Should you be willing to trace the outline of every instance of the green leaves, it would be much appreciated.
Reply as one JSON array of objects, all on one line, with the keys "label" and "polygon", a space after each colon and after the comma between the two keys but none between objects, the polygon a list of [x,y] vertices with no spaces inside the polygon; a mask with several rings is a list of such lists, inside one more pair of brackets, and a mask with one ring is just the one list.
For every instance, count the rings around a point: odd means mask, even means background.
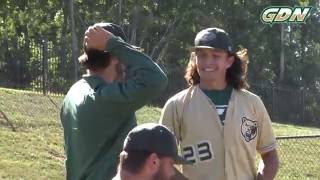
[{"label": "green leaves", "polygon": [[[319,6],[316,1],[300,0],[295,2],[274,0],[269,2],[259,0],[247,1],[195,0],[169,0],[165,1],[155,0],[101,0],[97,1],[87,0],[74,0],[74,12],[77,41],[81,42],[87,26],[101,21],[118,23],[123,27],[129,39],[129,42],[142,48],[144,52],[168,69],[173,69],[177,71],[183,76],[184,69],[189,57],[189,47],[193,45],[194,37],[199,30],[213,26],[223,28],[231,35],[235,47],[246,47],[249,51],[249,79],[253,82],[271,82],[277,84],[288,84],[294,86],[302,82],[296,82],[299,77],[310,79],[307,84],[316,83],[318,77],[312,77],[304,72],[317,75],[318,70],[315,65],[320,54],[320,32],[319,28],[320,16]],[[71,36],[69,2],[56,0],[30,0],[26,1],[13,0],[9,1],[0,1],[0,45],[6,47],[1,41],[9,40],[8,49],[12,50],[16,49],[12,44],[13,40],[18,38],[22,41],[40,42],[43,37],[53,44],[55,52],[62,51],[54,55],[61,63],[56,66],[71,68],[70,62],[71,46]],[[275,24],[272,28],[262,23],[259,18],[262,10],[271,5],[285,5],[290,6],[297,5],[298,2],[302,6],[310,5],[315,7],[305,24],[286,24],[287,29],[284,33],[285,72],[283,81],[279,83],[279,66],[281,47],[280,35],[281,31],[280,24]],[[11,53],[18,53],[31,54],[32,49],[26,49],[22,52]],[[0,62],[8,62],[7,58],[1,58]],[[303,64],[311,64],[312,68]],[[82,48],[82,42],[77,47]],[[2,54],[9,53],[1,50]],[[69,79],[69,75],[62,78]]]},{"label": "green leaves", "polygon": [[300,6],[304,6],[304,7],[309,5],[309,0],[298,0],[298,1],[300,5]]}]

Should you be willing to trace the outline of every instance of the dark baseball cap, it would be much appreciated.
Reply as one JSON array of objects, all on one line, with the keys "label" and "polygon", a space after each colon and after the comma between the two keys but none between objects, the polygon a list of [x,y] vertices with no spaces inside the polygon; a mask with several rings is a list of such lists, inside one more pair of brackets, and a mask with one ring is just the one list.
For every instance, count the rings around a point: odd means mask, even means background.
[{"label": "dark baseball cap", "polygon": [[[97,25],[112,33],[114,35],[121,38],[122,40],[126,42],[127,41],[127,37],[124,32],[122,28],[119,26],[113,23],[107,22],[100,22],[102,23],[98,23],[94,24]],[[77,59],[81,62],[85,61],[87,58],[87,54],[89,50],[84,44],[84,54],[83,54]],[[101,53],[108,53],[105,51],[101,51]]]},{"label": "dark baseball cap", "polygon": [[143,151],[150,152],[173,158],[176,164],[193,164],[178,155],[177,145],[175,136],[171,133],[169,129],[162,125],[153,123],[147,123],[138,126],[131,130],[128,134],[124,142],[123,150],[126,152],[135,151]]},{"label": "dark baseball cap", "polygon": [[222,29],[214,27],[212,27],[210,28],[204,29],[197,33],[196,37],[194,41],[195,45],[192,49],[199,49],[203,48],[210,49],[219,49],[224,50],[231,54],[233,54],[235,53],[232,45],[230,41],[228,33],[226,32]]},{"label": "dark baseball cap", "polygon": [[120,37],[123,41],[127,41],[127,37],[124,32],[122,28],[120,26],[113,23],[107,22],[103,22],[102,23],[98,23],[94,24],[97,25],[112,33],[114,35]]}]

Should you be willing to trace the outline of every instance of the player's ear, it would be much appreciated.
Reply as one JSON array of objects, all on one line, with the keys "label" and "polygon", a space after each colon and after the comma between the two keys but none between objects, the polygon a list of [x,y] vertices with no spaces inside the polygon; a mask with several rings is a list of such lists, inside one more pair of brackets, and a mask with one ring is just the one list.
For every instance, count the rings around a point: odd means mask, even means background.
[{"label": "player's ear", "polygon": [[160,166],[160,160],[156,153],[151,153],[147,159],[146,161],[146,165],[150,172],[158,172],[158,170]]},{"label": "player's ear", "polygon": [[113,65],[117,65],[119,62],[118,58],[117,58],[113,56],[110,57],[111,63]]},{"label": "player's ear", "polygon": [[244,116],[242,119],[242,123],[246,121],[246,118]]},{"label": "player's ear", "polygon": [[231,67],[235,60],[235,57],[233,56],[229,56],[228,54],[227,61],[227,68]]}]

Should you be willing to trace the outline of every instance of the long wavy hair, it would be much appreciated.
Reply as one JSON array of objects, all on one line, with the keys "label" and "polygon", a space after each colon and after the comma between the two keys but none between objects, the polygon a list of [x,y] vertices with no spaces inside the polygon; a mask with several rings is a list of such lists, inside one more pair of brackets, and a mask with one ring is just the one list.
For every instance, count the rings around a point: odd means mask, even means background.
[{"label": "long wavy hair", "polygon": [[[232,65],[227,69],[226,80],[228,84],[232,86],[235,90],[245,89],[249,87],[246,77],[248,59],[243,59],[239,57],[239,53],[236,54],[229,54],[229,56],[234,56],[234,61]],[[186,69],[185,78],[190,86],[196,85],[200,83],[200,76],[197,70],[196,60],[196,56],[195,52],[191,52],[190,57],[190,59],[188,65]]]}]

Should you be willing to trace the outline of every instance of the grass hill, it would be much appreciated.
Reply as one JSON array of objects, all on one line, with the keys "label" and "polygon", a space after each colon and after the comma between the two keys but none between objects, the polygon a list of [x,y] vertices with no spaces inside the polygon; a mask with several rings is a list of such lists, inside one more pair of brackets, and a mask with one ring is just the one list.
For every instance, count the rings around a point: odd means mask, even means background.
[{"label": "grass hill", "polygon": [[[65,179],[64,164],[63,139],[63,133],[59,118],[60,105],[63,99],[62,95],[55,95],[45,96],[31,92],[0,88],[0,179],[60,179]],[[318,155],[319,151],[320,143],[319,139],[305,141],[279,141],[280,150],[279,152],[282,162],[281,166],[286,168],[279,172],[278,179],[285,179],[290,173],[294,175],[288,179],[294,179],[311,178],[320,179],[320,169],[318,163],[320,160]],[[305,127],[287,124],[273,123],[273,127],[277,136],[305,135],[320,134],[320,128]],[[138,121],[138,123],[153,122],[157,122],[159,118],[161,109],[160,108],[148,106],[141,109],[136,113]],[[301,166],[308,168],[308,171],[302,171]],[[305,144],[295,146],[291,146],[302,142]],[[310,167],[300,159],[306,160]]]}]

